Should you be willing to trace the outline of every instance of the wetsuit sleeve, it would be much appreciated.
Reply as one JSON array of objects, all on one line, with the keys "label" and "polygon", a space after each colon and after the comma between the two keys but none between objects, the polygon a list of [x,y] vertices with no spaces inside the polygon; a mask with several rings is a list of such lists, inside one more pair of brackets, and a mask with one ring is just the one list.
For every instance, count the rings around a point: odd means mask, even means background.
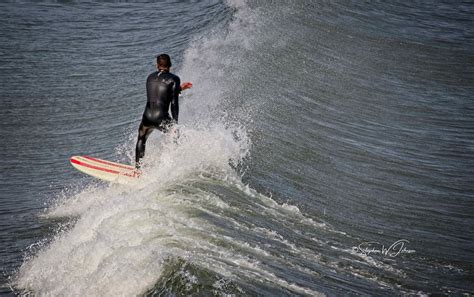
[{"label": "wetsuit sleeve", "polygon": [[178,102],[180,91],[181,93],[180,80],[177,76],[176,79],[174,81],[172,92],[171,112],[173,119],[176,123],[178,122],[179,108],[179,102]]}]

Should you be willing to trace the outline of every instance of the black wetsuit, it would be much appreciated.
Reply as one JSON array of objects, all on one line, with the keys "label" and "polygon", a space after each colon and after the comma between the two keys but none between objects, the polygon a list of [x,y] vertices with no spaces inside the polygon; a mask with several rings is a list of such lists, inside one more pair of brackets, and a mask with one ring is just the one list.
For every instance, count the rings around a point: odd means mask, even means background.
[{"label": "black wetsuit", "polygon": [[[178,98],[181,91],[180,82],[180,78],[172,73],[161,71],[162,72],[157,71],[149,75],[146,82],[147,96],[147,102],[146,106],[139,129],[138,138],[136,146],[136,163],[137,169],[140,165],[140,161],[143,157],[145,153],[145,145],[148,137],[154,128],[166,133],[172,125],[178,122],[179,107]],[[168,111],[171,104],[171,118]]]}]

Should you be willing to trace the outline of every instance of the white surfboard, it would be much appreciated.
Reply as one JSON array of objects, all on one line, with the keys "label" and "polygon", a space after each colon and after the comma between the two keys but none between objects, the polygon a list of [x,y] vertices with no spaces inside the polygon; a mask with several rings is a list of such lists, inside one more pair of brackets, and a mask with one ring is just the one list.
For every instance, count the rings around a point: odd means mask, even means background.
[{"label": "white surfboard", "polygon": [[70,164],[78,170],[84,173],[99,179],[110,182],[124,184],[128,184],[135,183],[138,179],[140,175],[140,171],[133,166],[118,163],[100,159],[86,156],[74,156],[70,158]]}]

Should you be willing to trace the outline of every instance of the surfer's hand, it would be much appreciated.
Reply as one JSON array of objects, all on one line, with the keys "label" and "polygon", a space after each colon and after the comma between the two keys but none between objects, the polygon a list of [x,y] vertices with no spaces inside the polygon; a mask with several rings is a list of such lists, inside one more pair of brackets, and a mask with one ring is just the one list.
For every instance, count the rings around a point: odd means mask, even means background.
[{"label": "surfer's hand", "polygon": [[181,90],[185,90],[190,88],[194,85],[190,82],[185,82],[181,84]]}]

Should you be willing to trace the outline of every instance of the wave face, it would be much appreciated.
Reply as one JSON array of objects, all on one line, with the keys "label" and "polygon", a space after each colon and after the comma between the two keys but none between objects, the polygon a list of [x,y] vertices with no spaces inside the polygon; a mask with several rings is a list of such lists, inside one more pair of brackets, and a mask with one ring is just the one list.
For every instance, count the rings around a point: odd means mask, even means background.
[{"label": "wave face", "polygon": [[[7,248],[0,253],[9,257],[7,282],[16,293],[30,293],[41,296],[226,295],[291,295],[472,293],[472,198],[474,110],[468,104],[472,97],[473,53],[472,8],[467,5],[386,4],[244,1],[209,1],[150,4],[114,3],[110,4],[55,2],[2,4],[0,45],[3,71],[1,136],[13,138],[12,146],[0,153],[2,165],[11,166],[14,179],[0,178],[8,194],[0,219]],[[129,163],[133,160],[136,132],[144,105],[144,79],[153,69],[153,57],[160,52],[170,53],[181,81],[193,81],[194,88],[181,94],[179,137],[154,132],[147,143],[144,173],[138,186],[103,185],[64,166],[67,157],[80,152]],[[21,160],[14,164],[8,157],[21,148],[25,160],[39,160],[35,171]],[[25,59],[34,69],[20,69],[17,62]],[[46,210],[39,212],[38,196],[49,204]],[[19,115],[27,115],[33,125],[24,125]],[[31,134],[27,144],[16,135]],[[22,232],[25,241],[15,241],[15,233]],[[24,78],[32,83],[21,87],[18,78]],[[8,219],[15,213],[27,213],[20,218]],[[31,185],[23,191],[18,185]]]}]

